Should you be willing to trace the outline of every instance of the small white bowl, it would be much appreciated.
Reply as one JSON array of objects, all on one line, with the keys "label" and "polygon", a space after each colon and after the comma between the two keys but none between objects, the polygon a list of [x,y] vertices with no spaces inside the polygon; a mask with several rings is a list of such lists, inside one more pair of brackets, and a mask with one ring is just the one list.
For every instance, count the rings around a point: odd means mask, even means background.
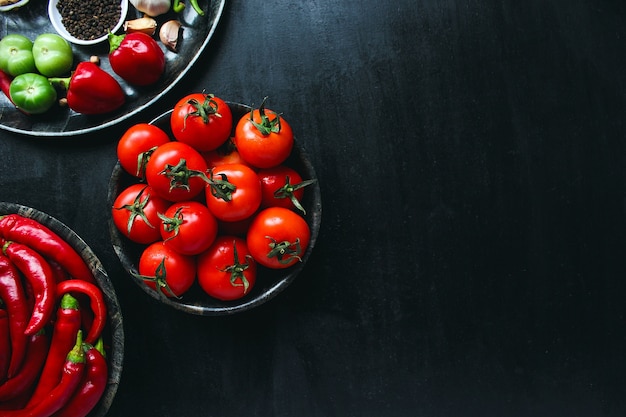
[{"label": "small white bowl", "polygon": [[7,11],[21,7],[25,5],[30,1],[28,0],[19,0],[17,2],[3,6],[0,6],[0,12],[4,12]]},{"label": "small white bowl", "polygon": [[[54,28],[58,33],[60,35],[68,41],[74,44],[81,45],[94,45],[107,40],[109,34],[106,34],[98,38],[91,40],[84,40],[76,38],[67,31],[62,22],[62,18],[57,8],[58,0],[49,0],[48,7],[48,13],[52,24]],[[128,10],[128,0],[121,0],[120,4],[121,6],[121,11],[119,20],[111,31],[114,33],[120,29],[124,23]]]}]

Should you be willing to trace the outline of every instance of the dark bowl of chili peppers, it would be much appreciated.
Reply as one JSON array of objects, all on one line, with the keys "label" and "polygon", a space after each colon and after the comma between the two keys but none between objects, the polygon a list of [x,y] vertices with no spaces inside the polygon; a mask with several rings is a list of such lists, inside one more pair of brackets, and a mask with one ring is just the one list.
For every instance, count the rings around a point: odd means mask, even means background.
[{"label": "dark bowl of chili peppers", "polygon": [[[259,108],[225,101],[209,94],[190,94],[179,101],[174,108],[151,121],[131,127],[120,139],[118,146],[118,162],[114,168],[110,182],[108,199],[111,207],[110,232],[114,249],[124,267],[138,286],[155,300],[187,313],[206,316],[227,315],[249,310],[270,300],[290,285],[303,269],[316,242],[321,220],[321,195],[314,168],[304,148],[295,140],[280,164],[265,168],[256,167],[242,158],[242,142],[237,142],[236,131],[243,119],[258,114]],[[185,105],[194,114],[219,114],[220,122],[227,120],[225,134],[228,138],[217,149],[201,150],[180,141],[177,130],[192,129],[191,124],[197,122],[195,115],[185,116]],[[158,184],[160,174],[184,161],[186,171],[201,178],[198,190],[193,196],[172,197],[166,193],[190,189],[192,194],[196,185],[184,186],[177,190],[173,180],[175,173],[163,184]],[[144,172],[141,168],[133,175],[120,150],[128,144],[161,137],[160,145],[148,143],[144,153],[130,157],[130,166],[139,160],[147,160]],[[280,208],[266,201],[281,192],[278,188],[291,190],[280,196]],[[238,192],[252,200],[235,209]],[[275,121],[279,115],[261,106],[269,121]],[[225,188],[234,192],[227,197],[221,195]],[[254,197],[259,191],[264,197]]]},{"label": "dark bowl of chili peppers", "polygon": [[121,311],[113,286],[99,260],[83,240],[64,224],[47,214],[19,204],[0,202],[0,350],[0,415],[24,415],[77,417],[82,416],[105,416],[112,403],[121,377],[124,349],[124,337]]}]

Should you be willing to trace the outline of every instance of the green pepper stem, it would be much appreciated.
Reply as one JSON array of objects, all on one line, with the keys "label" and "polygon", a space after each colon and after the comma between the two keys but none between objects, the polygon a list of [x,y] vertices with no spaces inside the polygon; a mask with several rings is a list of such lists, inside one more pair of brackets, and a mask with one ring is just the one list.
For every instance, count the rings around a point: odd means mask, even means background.
[{"label": "green pepper stem", "polygon": [[63,89],[63,90],[67,90],[69,87],[71,79],[71,77],[54,77],[52,78],[48,78],[48,81],[54,86],[56,86]]},{"label": "green pepper stem", "polygon": [[113,52],[114,51],[118,48],[124,39],[126,34],[116,35],[110,31],[108,35],[109,47],[109,53]]},{"label": "green pepper stem", "polygon": [[60,305],[61,309],[64,309],[77,310],[80,308],[78,300],[74,297],[68,293],[65,293],[61,299]]},{"label": "green pepper stem", "polygon": [[83,348],[82,330],[78,330],[76,338],[76,342],[74,346],[67,356],[67,361],[74,363],[85,363],[85,356]]},{"label": "green pepper stem", "polygon": [[178,13],[182,12],[185,8],[185,4],[179,0],[174,0],[173,4],[172,5],[172,10],[177,13]]},{"label": "green pepper stem", "polygon": [[200,7],[198,4],[197,0],[190,0],[190,2],[193,8],[200,16],[204,16],[204,12]]},{"label": "green pepper stem", "polygon": [[106,354],[104,346],[103,338],[101,337],[99,337],[94,347],[97,350],[105,357],[106,357]]}]

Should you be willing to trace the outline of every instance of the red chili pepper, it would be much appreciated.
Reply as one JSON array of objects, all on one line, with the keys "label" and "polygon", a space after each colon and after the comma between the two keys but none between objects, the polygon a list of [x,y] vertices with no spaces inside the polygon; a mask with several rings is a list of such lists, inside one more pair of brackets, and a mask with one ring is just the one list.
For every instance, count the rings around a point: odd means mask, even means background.
[{"label": "red chili pepper", "polygon": [[11,102],[12,103],[13,103],[10,96],[10,86],[12,79],[12,77],[8,74],[0,70],[0,89]]},{"label": "red chili pepper", "polygon": [[24,332],[29,318],[29,314],[25,298],[25,294],[21,284],[21,279],[18,272],[7,257],[0,253],[0,298],[4,301],[9,317],[9,326],[11,341],[11,357],[7,377],[10,378],[17,374],[24,358],[27,342],[27,338]]},{"label": "red chili pepper", "polygon": [[82,347],[82,332],[78,331],[76,335],[76,340],[74,346],[67,355],[62,368],[60,381],[49,394],[44,397],[40,402],[28,405],[24,409],[18,410],[14,410],[0,411],[0,417],[49,417],[64,406],[70,399],[80,383],[84,372],[85,364],[85,354]]},{"label": "red chili pepper", "polygon": [[4,382],[0,387],[0,401],[5,402],[19,397],[25,393],[30,397],[31,392],[28,392],[34,385],[43,367],[48,351],[50,338],[43,330],[29,337],[27,347],[26,355],[23,366],[18,374]]},{"label": "red chili pepper", "polygon": [[88,343],[92,344],[96,342],[100,336],[103,329],[106,323],[107,313],[107,309],[102,292],[99,287],[88,282],[74,279],[63,281],[57,285],[56,293],[60,295],[70,292],[78,292],[87,295],[90,300],[90,307],[94,314],[94,318],[85,340]]},{"label": "red chili pepper", "polygon": [[65,280],[70,278],[69,277],[67,271],[57,262],[53,260],[49,259],[47,259],[49,264],[51,267],[55,278],[55,282],[58,283]]},{"label": "red chili pepper", "polygon": [[0,309],[0,384],[6,380],[11,357],[11,343],[9,327],[9,320],[7,311],[3,309]]},{"label": "red chili pepper", "polygon": [[72,277],[95,283],[95,280],[88,266],[77,252],[64,240],[54,232],[44,225],[33,219],[22,216],[18,214],[10,214],[0,217],[0,235],[7,240],[21,243],[28,246],[42,255],[51,259],[59,263]]},{"label": "red chili pepper", "polygon": [[0,402],[0,410],[16,410],[23,409],[28,401],[30,397],[30,392],[26,390],[18,396],[14,397],[9,400]]},{"label": "red chili pepper", "polygon": [[107,113],[117,109],[125,103],[126,97],[120,85],[114,77],[94,63],[90,62],[80,62],[70,78],[49,78],[50,82],[67,89],[67,93],[66,97],[69,108],[79,113],[86,114],[98,114]]},{"label": "red chili pepper", "polygon": [[51,268],[45,259],[38,253],[29,247],[19,243],[8,241],[2,246],[2,251],[22,274],[30,285],[35,298],[35,302],[30,320],[24,332],[28,335],[36,333],[46,325],[54,313],[56,298],[56,282]]},{"label": "red chili pepper", "polygon": [[87,416],[92,409],[96,406],[103,394],[107,384],[108,378],[108,366],[104,354],[102,339],[100,338],[95,346],[85,344],[86,348],[86,371],[78,388],[71,399],[63,408],[53,415],[53,417],[82,417]]},{"label": "red chili pepper", "polygon": [[54,388],[58,384],[61,377],[63,365],[67,354],[72,348],[76,341],[76,334],[80,330],[81,322],[81,316],[79,304],[75,298],[69,294],[64,294],[57,310],[50,347],[43,370],[36,388],[27,406],[30,407],[37,404],[43,400]]}]

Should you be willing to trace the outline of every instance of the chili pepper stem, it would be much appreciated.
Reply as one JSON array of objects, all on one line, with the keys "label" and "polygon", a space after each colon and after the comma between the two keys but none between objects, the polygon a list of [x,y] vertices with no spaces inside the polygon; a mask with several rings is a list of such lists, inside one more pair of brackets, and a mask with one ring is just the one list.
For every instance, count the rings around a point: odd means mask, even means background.
[{"label": "chili pepper stem", "polygon": [[60,304],[60,308],[62,309],[77,310],[80,308],[78,300],[74,297],[68,293],[67,293],[62,296]]},{"label": "chili pepper stem", "polygon": [[103,356],[104,357],[106,357],[106,354],[104,346],[104,342],[102,337],[99,337],[94,347],[94,348],[100,352]]},{"label": "chili pepper stem", "polygon": [[84,362],[84,356],[83,343],[82,330],[78,330],[76,338],[76,343],[70,352],[68,353],[67,360],[73,363],[77,363]]}]

